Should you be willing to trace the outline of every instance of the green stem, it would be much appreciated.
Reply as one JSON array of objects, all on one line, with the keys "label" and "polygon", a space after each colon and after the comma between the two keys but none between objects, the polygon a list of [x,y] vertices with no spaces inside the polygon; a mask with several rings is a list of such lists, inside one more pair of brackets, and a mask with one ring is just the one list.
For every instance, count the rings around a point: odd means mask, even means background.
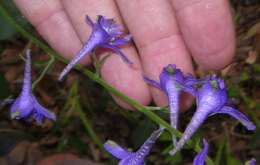
[{"label": "green stem", "polygon": [[38,78],[33,82],[32,86],[33,90],[36,86],[42,79],[49,69],[54,62],[55,60],[56,59],[52,56],[50,56],[51,58],[46,66]]},{"label": "green stem", "polygon": [[91,123],[88,118],[87,118],[80,105],[78,101],[77,100],[75,107],[76,105],[75,109],[78,111],[80,119],[82,120],[83,125],[85,128],[87,132],[96,145],[98,145],[98,146],[102,151],[103,149],[103,145],[101,141],[94,131]]},{"label": "green stem", "polygon": [[73,109],[74,109],[79,112],[79,116],[87,133],[88,133],[90,137],[94,142],[100,149],[100,150],[104,150],[103,145],[100,139],[94,131],[94,130],[90,121],[87,117],[82,109],[81,105],[80,104],[78,93],[78,81],[75,81],[72,85],[70,92],[70,97],[68,98],[72,100],[72,105]]},{"label": "green stem", "polygon": [[[159,125],[163,126],[164,127],[173,134],[178,137],[182,137],[182,133],[177,130],[173,128],[165,121],[158,116],[153,112],[146,107],[134,100],[128,97],[119,91],[108,84],[97,75],[97,74],[93,73],[87,69],[85,69],[81,66],[76,64],[75,68],[82,72],[85,75],[102,86],[110,92],[117,96],[132,106],[136,108],[136,109],[144,114]],[[54,57],[54,58],[67,64],[69,62],[64,58],[62,57],[52,49],[36,37],[30,33],[23,29],[23,27],[16,23],[16,22],[7,12],[0,4],[0,12],[3,16],[11,25],[15,27],[18,32],[19,32],[25,37],[29,39],[36,45],[42,49],[49,54],[49,55]],[[214,165],[214,162],[208,156],[207,161],[208,165]],[[198,146],[197,146],[193,148],[196,152],[198,152],[202,149]],[[190,146],[192,146],[191,140],[190,140],[186,143]]]}]

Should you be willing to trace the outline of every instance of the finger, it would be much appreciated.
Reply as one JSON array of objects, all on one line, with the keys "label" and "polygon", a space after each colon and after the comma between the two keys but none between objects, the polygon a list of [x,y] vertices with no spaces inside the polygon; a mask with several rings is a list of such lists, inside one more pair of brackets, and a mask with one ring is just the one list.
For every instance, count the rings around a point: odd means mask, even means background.
[{"label": "finger", "polygon": [[206,68],[215,69],[219,69],[230,63],[232,59],[234,54],[235,44],[234,29],[230,10],[229,5],[227,0],[219,0],[215,1],[209,0],[171,0],[172,3],[175,10],[177,19],[182,33],[185,41],[195,60],[200,64]]},{"label": "finger", "polygon": [[[122,47],[122,50],[130,60],[134,62],[138,69],[134,69],[122,61],[122,60],[119,56],[114,54],[107,59],[102,67],[101,73],[103,78],[109,83],[130,97],[134,99],[143,104],[148,104],[151,99],[149,91],[147,86],[142,79],[141,72],[142,72],[140,62],[138,58],[137,53],[133,47],[130,43],[128,46]],[[75,1],[69,0],[64,0],[63,3],[65,9],[70,17],[71,21],[75,28],[79,37],[80,37],[82,42],[86,41],[90,34],[91,30],[89,26],[85,22],[85,16],[88,15],[94,20],[96,19],[97,15],[103,15],[109,18],[113,18],[122,25],[120,17],[114,2],[113,0],[87,0],[89,1],[82,0],[78,0],[76,4]],[[116,101],[122,106],[126,107],[126,104],[116,98]]]},{"label": "finger", "polygon": [[41,35],[56,51],[60,53],[66,57],[70,57],[74,54],[80,49],[82,45],[75,32],[67,17],[59,0],[54,1],[52,0],[35,0],[31,1],[25,0],[15,0],[16,4],[21,11],[36,28]]},{"label": "finger", "polygon": [[[136,0],[116,0],[122,15],[133,37],[139,51],[142,61],[143,66],[146,74],[149,78],[157,80],[159,79],[159,75],[163,68],[170,63],[176,64],[180,68],[186,72],[192,73],[192,66],[190,57],[186,49],[183,41],[180,34],[175,18],[174,13],[170,4],[167,0],[144,0],[140,1]],[[166,96],[162,92],[157,89],[151,87],[152,94],[155,102],[158,105],[166,105],[167,101]]]}]

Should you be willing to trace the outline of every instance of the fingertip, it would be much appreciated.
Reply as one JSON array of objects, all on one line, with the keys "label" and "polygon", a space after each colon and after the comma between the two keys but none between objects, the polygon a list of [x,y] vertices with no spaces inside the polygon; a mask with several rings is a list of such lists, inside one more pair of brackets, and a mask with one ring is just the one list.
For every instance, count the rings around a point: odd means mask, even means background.
[{"label": "fingertip", "polygon": [[174,7],[176,11],[176,15],[186,44],[196,62],[204,68],[207,69],[212,69],[216,70],[224,67],[232,61],[234,55],[235,49],[235,31],[229,4],[228,1],[224,0],[213,1],[211,0],[193,0],[191,4],[190,1],[182,1],[181,6],[179,4],[180,0],[172,0]]},{"label": "fingertip", "polygon": [[195,55],[194,58],[195,60],[203,69],[218,70],[222,69],[231,63],[232,63],[233,59],[235,55],[235,41],[230,41],[224,48],[211,54],[205,54]]}]

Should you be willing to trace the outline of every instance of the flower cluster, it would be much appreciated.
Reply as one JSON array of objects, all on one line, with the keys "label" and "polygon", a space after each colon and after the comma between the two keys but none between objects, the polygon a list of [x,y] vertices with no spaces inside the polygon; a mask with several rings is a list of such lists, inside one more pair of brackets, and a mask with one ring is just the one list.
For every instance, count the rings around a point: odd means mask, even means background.
[{"label": "flower cluster", "polygon": [[[172,137],[174,148],[169,154],[173,155],[183,147],[184,145],[198,129],[207,117],[217,114],[227,114],[231,116],[239,121],[249,130],[255,130],[256,127],[245,115],[234,108],[228,105],[228,101],[227,90],[224,81],[220,78],[215,75],[206,77],[202,79],[197,79],[190,75],[184,75],[181,70],[177,68],[174,64],[169,64],[168,66],[164,67],[159,77],[160,82],[155,81],[144,76],[144,80],[149,84],[163,91],[167,95],[170,112],[170,120],[172,127],[177,128],[178,124],[179,105],[180,99],[180,94],[184,91],[189,93],[196,97],[197,109],[179,141],[177,143],[175,135]],[[155,141],[159,136],[162,130],[158,130],[152,133],[152,134],[136,153],[130,152],[117,145],[116,143],[109,141],[104,145],[105,149],[120,160],[119,165],[144,165],[144,159],[150,151]],[[200,153],[195,157],[193,164],[196,165],[203,165],[207,155],[208,151],[208,145],[207,141],[203,138],[203,143],[204,147]]]},{"label": "flower cluster", "polygon": [[196,101],[197,107],[195,112],[190,122],[186,128],[182,137],[178,142],[175,147],[171,152],[172,156],[183,147],[183,146],[191,137],[206,119],[208,117],[217,114],[227,114],[241,122],[248,130],[255,130],[256,127],[245,115],[234,108],[228,105],[228,101],[227,90],[224,81],[215,75],[212,76],[209,76],[203,79],[197,80],[190,77],[186,80],[186,85],[188,84],[187,88],[191,89],[191,93],[196,97]]},{"label": "flower cluster", "polygon": [[96,47],[100,47],[107,48],[112,50],[122,58],[126,63],[131,64],[133,64],[132,63],[117,46],[119,46],[123,45],[127,43],[131,40],[131,36],[127,35],[123,36],[123,33],[120,28],[115,22],[113,19],[108,19],[103,16],[99,15],[97,19],[97,22],[95,23],[89,18],[91,17],[86,16],[86,21],[88,25],[92,28],[92,32],[89,38],[86,42],[83,47],[75,56],[65,68],[61,73],[58,80],[62,80],[63,78],[73,67],[75,65],[86,55],[93,51]]},{"label": "flower cluster", "polygon": [[[190,75],[184,75],[180,69],[177,69],[175,65],[170,64],[163,69],[160,75],[160,83],[145,77],[144,78],[147,83],[157,88],[162,90],[167,95],[170,112],[170,119],[171,125],[175,128],[177,128],[180,96],[181,92],[184,91],[189,93],[195,96],[197,106],[196,111],[193,116],[190,122],[186,128],[182,136],[178,142],[176,142],[176,138],[173,136],[174,149],[169,154],[173,155],[183,147],[184,145],[198,129],[207,117],[217,114],[227,114],[238,120],[243,125],[249,130],[255,130],[256,126],[242,113],[235,109],[235,108],[228,105],[228,101],[227,90],[224,81],[220,78],[215,75],[206,77],[201,79],[197,79]],[[204,145],[208,147],[208,145],[204,139]],[[206,153],[206,149],[204,153]]]},{"label": "flower cluster", "polygon": [[[178,129],[178,120],[180,105],[180,96],[182,92],[187,92],[196,97],[196,110],[190,122],[187,126],[181,138],[178,141],[174,135],[172,138],[174,149],[169,152],[173,155],[180,150],[199,128],[208,117],[217,114],[226,114],[236,119],[249,130],[255,130],[256,126],[242,113],[228,104],[228,100],[227,89],[223,80],[215,75],[206,77],[198,80],[191,75],[184,75],[181,70],[177,68],[175,64],[170,64],[164,67],[159,77],[159,82],[155,81],[144,76],[144,80],[149,84],[163,91],[167,95],[170,113],[170,123],[173,128]],[[86,55],[92,51],[97,47],[109,48],[117,54],[128,64],[133,64],[123,53],[118,46],[124,45],[130,41],[131,37],[130,35],[124,35],[113,19],[108,19],[103,16],[98,16],[97,21],[93,22],[87,15],[85,20],[92,29],[92,33],[82,48],[59,75],[59,80],[62,80],[65,75]],[[24,119],[28,121],[36,120],[38,124],[42,123],[44,119],[56,120],[56,115],[43,107],[32,93],[31,70],[31,61],[30,50],[26,50],[26,59],[23,83],[21,94],[14,100],[8,99],[0,102],[0,105],[5,104],[12,103],[11,109],[10,111],[12,119]],[[154,131],[139,149],[135,152],[131,152],[112,141],[108,141],[104,144],[104,148],[114,156],[120,160],[119,165],[145,165],[145,159],[150,152],[154,144],[163,132],[165,128],[160,128]],[[205,139],[203,139],[203,149],[195,156],[193,163],[195,165],[203,165],[207,156],[209,145]],[[253,159],[248,163],[255,164],[255,159]]]}]

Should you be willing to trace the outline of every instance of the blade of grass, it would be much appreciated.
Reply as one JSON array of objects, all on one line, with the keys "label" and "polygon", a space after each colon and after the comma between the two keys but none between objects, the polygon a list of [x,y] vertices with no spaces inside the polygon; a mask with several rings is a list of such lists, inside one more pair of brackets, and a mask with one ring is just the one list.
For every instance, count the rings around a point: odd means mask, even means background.
[{"label": "blade of grass", "polygon": [[51,58],[46,66],[43,70],[38,78],[33,82],[32,86],[33,90],[36,86],[42,79],[52,65],[54,63],[55,59],[53,56],[50,56],[50,58]]},{"label": "blade of grass", "polygon": [[222,158],[223,153],[223,149],[224,149],[226,142],[226,138],[225,140],[221,140],[221,142],[219,142],[216,156],[215,160],[215,164],[218,165],[222,164],[220,162]]},{"label": "blade of grass", "polygon": [[103,146],[103,145],[100,139],[94,131],[94,130],[90,121],[87,117],[82,109],[82,108],[79,101],[78,92],[78,83],[79,82],[75,81],[72,86],[71,89],[73,102],[75,110],[79,113],[79,116],[81,120],[84,127],[91,138],[98,147],[102,150],[104,149]]}]

